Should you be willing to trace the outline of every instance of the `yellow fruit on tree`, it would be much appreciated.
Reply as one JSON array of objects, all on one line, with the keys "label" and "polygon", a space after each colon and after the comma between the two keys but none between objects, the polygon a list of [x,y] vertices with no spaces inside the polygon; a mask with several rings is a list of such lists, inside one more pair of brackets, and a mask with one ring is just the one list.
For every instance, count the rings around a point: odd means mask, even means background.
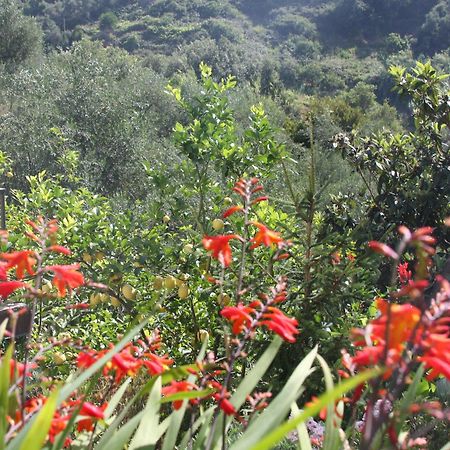
[{"label": "yellow fruit on tree", "polygon": [[164,287],[169,290],[171,290],[175,288],[176,286],[176,280],[173,276],[169,276],[164,279]]},{"label": "yellow fruit on tree", "polygon": [[43,293],[46,294],[50,293],[52,291],[53,287],[52,283],[50,281],[46,281],[43,285],[41,290],[42,290]]},{"label": "yellow fruit on tree", "polygon": [[121,290],[124,297],[128,300],[135,300],[136,296],[136,291],[131,285],[127,284],[123,285]]},{"label": "yellow fruit on tree", "polygon": [[92,293],[90,297],[90,304],[93,308],[94,307],[101,303],[102,300],[101,295],[103,294],[96,293]]},{"label": "yellow fruit on tree", "polygon": [[104,259],[105,258],[105,254],[103,252],[99,251],[98,250],[95,254],[95,257],[96,261],[100,261]]},{"label": "yellow fruit on tree", "polygon": [[82,256],[83,261],[88,264],[90,264],[92,261],[92,257],[89,253],[85,252],[84,252]]},{"label": "yellow fruit on tree", "polygon": [[121,302],[115,297],[110,297],[110,299],[112,306],[116,307],[120,307],[121,306]]},{"label": "yellow fruit on tree", "polygon": [[160,290],[163,286],[164,279],[160,276],[156,276],[154,279],[153,284],[153,288],[156,290]]},{"label": "yellow fruit on tree", "polygon": [[193,249],[194,248],[192,244],[186,244],[183,248],[183,252],[188,255],[193,253]]},{"label": "yellow fruit on tree", "polygon": [[222,307],[227,306],[230,304],[231,300],[230,296],[227,294],[219,294],[219,297],[218,295],[217,300],[218,304]]},{"label": "yellow fruit on tree", "polygon": [[169,215],[164,215],[162,219],[165,224],[166,222],[166,224],[170,222],[171,219]]},{"label": "yellow fruit on tree", "polygon": [[110,283],[118,283],[122,280],[123,276],[123,274],[119,272],[115,273],[113,273],[109,278]]},{"label": "yellow fruit on tree", "polygon": [[53,360],[56,365],[61,365],[65,363],[67,359],[66,360],[66,356],[62,353],[60,352],[56,352],[54,353],[53,354]]},{"label": "yellow fruit on tree", "polygon": [[212,223],[212,226],[215,231],[219,231],[223,229],[224,225],[224,223],[222,219],[214,219]]},{"label": "yellow fruit on tree", "polygon": [[178,297],[181,299],[185,299],[187,298],[189,294],[189,290],[188,286],[184,283],[183,283],[179,286],[178,293]]},{"label": "yellow fruit on tree", "polygon": [[106,293],[102,293],[100,294],[99,295],[99,299],[101,303],[105,303],[109,301],[109,295],[105,294]]}]

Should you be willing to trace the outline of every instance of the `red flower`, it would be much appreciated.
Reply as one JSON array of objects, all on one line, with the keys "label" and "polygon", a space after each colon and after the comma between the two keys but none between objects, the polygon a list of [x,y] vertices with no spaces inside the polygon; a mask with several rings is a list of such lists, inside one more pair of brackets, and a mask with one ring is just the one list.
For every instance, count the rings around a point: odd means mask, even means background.
[{"label": "red flower", "polygon": [[259,230],[251,240],[253,243],[250,247],[251,250],[262,245],[269,247],[276,244],[280,247],[284,241],[283,240],[278,232],[273,231],[269,229],[264,225],[257,222],[249,222],[256,226]]},{"label": "red flower", "polygon": [[15,267],[16,269],[16,274],[17,278],[22,279],[26,271],[30,275],[34,275],[33,267],[36,263],[36,260],[33,256],[35,255],[34,251],[29,250],[25,250],[21,251],[9,253],[4,253],[0,255],[0,259],[1,258],[7,261],[6,270]]},{"label": "red flower", "polygon": [[374,252],[381,254],[387,257],[389,257],[393,259],[397,259],[400,257],[399,256],[392,248],[385,244],[377,241],[370,241],[368,245]]},{"label": "red flower", "polygon": [[[450,356],[448,356],[446,362],[442,355],[438,356],[425,356],[418,358],[421,362],[425,363],[426,367],[432,369],[430,373],[426,377],[430,382],[436,378],[440,375],[442,375],[450,381]],[[447,352],[450,354],[450,351]]]},{"label": "red flower", "polygon": [[168,366],[172,365],[174,361],[164,356],[161,357],[152,353],[147,353],[145,354],[149,359],[142,362],[147,368],[149,372],[152,376],[161,374],[168,369]]},{"label": "red flower", "polygon": [[132,355],[130,349],[128,348],[118,353],[112,357],[110,364],[115,370],[115,382],[118,383],[126,376],[134,376],[138,372],[142,365],[142,361],[138,360],[135,356]]},{"label": "red flower", "polygon": [[[380,317],[372,322],[373,332],[374,338],[379,342],[384,342],[386,335],[386,327],[388,323],[388,314],[389,316],[389,337],[388,348],[400,351],[404,348],[404,344],[409,340],[413,331],[420,319],[421,313],[419,309],[409,304],[397,305],[399,304],[391,304],[380,298],[376,300],[378,309],[381,313]],[[387,312],[390,306],[390,313]]]},{"label": "red flower", "polygon": [[7,280],[7,263],[3,261],[0,261],[0,280],[5,281]]},{"label": "red flower", "polygon": [[[181,392],[187,392],[199,389],[196,385],[187,381],[176,381],[172,380],[170,385],[162,388],[161,393],[165,396],[169,396]],[[173,402],[173,406],[175,410],[180,409],[183,403],[183,400],[177,400]]]},{"label": "red flower", "polygon": [[259,197],[255,199],[251,202],[253,204],[251,205],[258,203],[258,202],[267,201],[269,197],[267,196],[262,196],[260,197]]},{"label": "red flower", "polygon": [[53,285],[58,289],[58,293],[60,297],[65,297],[68,287],[70,293],[73,288],[79,287],[84,284],[84,278],[82,273],[78,272],[80,265],[78,264],[74,264],[72,265],[61,265],[47,266],[45,270],[54,272]]},{"label": "red flower", "polygon": [[100,407],[94,405],[88,402],[84,402],[80,411],[78,415],[81,417],[86,417],[77,423],[77,429],[79,432],[86,431],[92,431],[94,428],[94,420],[104,419],[104,411],[109,404],[105,403]]},{"label": "red flower", "polygon": [[[233,405],[232,404],[225,396],[221,397],[219,393],[213,394],[213,398],[218,402],[220,409],[227,415],[236,415],[236,411]],[[228,393],[224,395],[229,395],[229,393]]]},{"label": "red flower", "polygon": [[[10,379],[12,380],[16,378],[16,374],[18,379],[22,378],[24,374],[25,370],[25,364],[16,361],[12,359],[10,361]],[[26,375],[30,377],[31,373],[29,370],[31,370],[37,368],[37,364],[35,363],[27,363],[26,367],[27,369]]]},{"label": "red flower", "polygon": [[263,319],[260,324],[265,326],[272,331],[277,334],[286,341],[293,343],[296,339],[295,335],[300,333],[297,328],[298,324],[296,318],[291,318],[287,316],[281,311],[278,308],[272,307],[267,308],[270,312],[263,314],[264,321]]},{"label": "red flower", "polygon": [[4,282],[0,282],[0,298],[1,296],[4,300],[5,299],[11,295],[14,291],[20,288],[26,287],[29,286],[25,283],[20,281],[6,281]]},{"label": "red flower", "polygon": [[47,250],[66,255],[70,255],[71,254],[71,250],[63,246],[57,245],[53,245],[49,247],[48,248]]},{"label": "red flower", "polygon": [[397,269],[399,278],[401,284],[405,284],[409,282],[408,281],[412,279],[412,273],[409,269],[409,267],[408,262],[403,262],[405,263],[399,264]]},{"label": "red flower", "polygon": [[230,235],[208,236],[203,237],[202,243],[205,249],[212,252],[212,257],[216,259],[221,263],[223,267],[228,267],[232,261],[232,257],[231,248],[228,242],[232,239],[237,239],[242,240],[242,238],[234,233]]},{"label": "red flower", "polygon": [[237,335],[244,329],[249,327],[253,319],[251,315],[255,310],[251,307],[245,306],[241,303],[236,306],[225,307],[220,313],[223,317],[230,321],[233,325],[232,330],[233,334]]},{"label": "red flower", "polygon": [[236,212],[241,211],[244,209],[240,206],[232,206],[226,210],[223,214],[223,218],[226,218],[230,216]]}]

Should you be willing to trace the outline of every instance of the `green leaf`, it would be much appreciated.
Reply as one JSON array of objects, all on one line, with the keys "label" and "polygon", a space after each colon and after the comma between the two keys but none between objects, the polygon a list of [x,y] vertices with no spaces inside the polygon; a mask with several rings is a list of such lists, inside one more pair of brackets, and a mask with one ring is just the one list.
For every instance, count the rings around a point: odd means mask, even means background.
[{"label": "green leaf", "polygon": [[[308,432],[307,428],[304,421],[296,426],[298,437],[298,445],[300,450],[312,450],[311,441]],[[297,417],[303,411],[300,411],[296,403],[294,402],[291,407],[291,413],[292,417]]]},{"label": "green leaf", "polygon": [[39,413],[38,413],[33,421],[32,425],[23,439],[20,446],[20,450],[41,450],[46,439],[57,405],[57,401],[59,393],[58,389],[55,389],[50,395]]},{"label": "green leaf", "polygon": [[289,412],[291,404],[296,401],[303,390],[302,386],[305,380],[313,371],[311,367],[317,354],[317,347],[315,347],[299,364],[287,382],[282,390],[262,413],[250,424],[248,428],[238,441],[232,446],[230,450],[246,450],[260,441],[267,432],[280,424]]},{"label": "green leaf", "polygon": [[346,380],[335,387],[333,391],[329,391],[321,395],[314,404],[308,407],[301,413],[297,416],[287,421],[271,431],[262,439],[259,442],[248,448],[252,450],[270,450],[290,432],[296,428],[299,424],[304,422],[310,418],[316,416],[322,408],[335,401],[337,399],[347,392],[353,389],[360,384],[379,375],[383,371],[374,369],[363,372],[351,378]]},{"label": "green leaf", "polygon": [[239,409],[245,401],[247,396],[251,393],[269,368],[277,353],[283,341],[280,337],[276,336],[272,342],[250,371],[249,371],[241,382],[230,400],[237,410]]},{"label": "green leaf", "polygon": [[[336,413],[334,402],[327,405],[327,416],[325,426],[325,436],[322,448],[325,450],[333,450],[338,449],[341,443],[340,441],[339,432],[341,421],[340,417]],[[328,392],[332,392],[334,388],[334,384],[331,371],[325,360],[319,355],[316,356],[321,366],[324,375],[326,390]]]},{"label": "green leaf", "polygon": [[157,432],[158,428],[160,415],[159,413],[160,409],[161,391],[161,377],[157,377],[149,396],[145,410],[135,435],[130,445],[130,450],[141,449],[149,450],[153,449],[159,437]]},{"label": "green leaf", "polygon": [[4,439],[8,426],[6,419],[8,415],[9,403],[9,389],[11,380],[10,379],[11,370],[10,365],[14,349],[13,343],[8,346],[7,350],[1,359],[0,374],[0,449],[4,450]]},{"label": "green leaf", "polygon": [[129,441],[136,428],[139,424],[141,420],[144,415],[144,410],[134,416],[129,420],[120,428],[106,439],[102,439],[101,446],[100,444],[96,446],[96,450],[104,449],[111,450],[123,450],[125,446]]},{"label": "green leaf", "polygon": [[8,319],[6,319],[1,323],[0,328],[0,344],[2,343],[3,339],[6,329],[8,321]]},{"label": "green leaf", "polygon": [[[279,336],[275,336],[272,342],[250,371],[249,371],[241,382],[230,400],[237,411],[245,401],[247,396],[253,391],[270,366],[278,351],[283,341]],[[212,448],[214,448],[221,436],[222,432],[220,427],[216,427],[215,433],[213,439],[213,443]],[[228,417],[226,419],[226,426],[228,430],[233,418]],[[223,413],[221,412],[218,420],[220,424],[223,419]]]},{"label": "green leaf", "polygon": [[114,394],[108,402],[108,405],[104,412],[104,416],[106,420],[107,419],[111,416],[123,397],[126,391],[132,380],[131,378],[128,378],[120,387]]},{"label": "green leaf", "polygon": [[216,391],[213,389],[204,389],[206,390],[196,391],[197,390],[183,392],[179,392],[165,397],[161,399],[160,403],[168,403],[179,400],[191,399],[200,398],[206,397]]},{"label": "green leaf", "polygon": [[[165,436],[164,442],[162,450],[172,450],[175,448],[180,428],[185,412],[187,405],[186,399],[180,409],[171,414],[170,419],[170,424]],[[197,357],[197,361],[200,362],[203,360],[206,350],[208,343],[206,339]],[[190,375],[187,380],[189,382],[195,381],[195,375]]]}]

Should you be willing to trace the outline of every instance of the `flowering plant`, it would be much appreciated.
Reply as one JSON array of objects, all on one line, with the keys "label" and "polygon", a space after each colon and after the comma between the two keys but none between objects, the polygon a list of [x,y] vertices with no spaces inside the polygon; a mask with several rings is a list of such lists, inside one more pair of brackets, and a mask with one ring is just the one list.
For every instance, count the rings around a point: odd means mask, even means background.
[{"label": "flowering plant", "polygon": [[[208,351],[209,333],[204,330],[198,333],[202,346],[195,363],[180,366],[164,352],[159,332],[147,329],[147,320],[130,330],[118,344],[97,350],[70,339],[52,339],[44,346],[34,324],[39,304],[49,296],[62,299],[78,288],[103,289],[107,287],[85,280],[76,264],[58,264],[54,257],[68,257],[71,250],[57,244],[57,223],[42,219],[29,223],[28,236],[37,248],[1,253],[0,258],[0,294],[5,300],[21,293],[31,312],[31,324],[22,353],[15,342],[18,317],[25,312],[12,313],[9,323],[1,326],[0,337],[11,342],[0,358],[0,441],[6,449],[75,448],[153,448],[158,445],[164,450],[179,448],[227,448],[231,426],[238,426],[241,433],[230,449],[270,449],[295,428],[303,449],[313,445],[331,449],[350,448],[374,449],[389,445],[400,449],[424,444],[420,431],[406,431],[407,417],[423,411],[439,420],[448,418],[448,411],[435,401],[418,402],[417,391],[423,375],[430,381],[442,376],[450,379],[449,326],[450,284],[438,276],[439,291],[430,297],[428,281],[435,241],[428,227],[413,231],[400,227],[402,238],[396,250],[378,241],[368,244],[373,250],[393,260],[392,281],[396,286],[386,299],[377,299],[378,316],[353,333],[354,351],[343,351],[342,382],[335,386],[331,371],[315,347],[299,363],[283,388],[272,398],[272,392],[255,390],[274,359],[282,342],[293,343],[300,332],[298,321],[280,310],[288,297],[287,277],[275,274],[275,266],[289,258],[290,242],[258,220],[254,205],[268,201],[257,179],[238,180],[234,188],[241,203],[232,206],[223,213],[225,219],[233,217],[239,232],[203,236],[203,246],[217,263],[211,265],[205,277],[223,300],[234,282],[234,302],[230,296],[219,312],[223,320],[223,345]],[[54,348],[69,345],[79,354],[71,366],[76,370],[65,383],[42,375],[44,355]],[[324,373],[326,392],[299,410],[297,404],[304,390],[304,382],[313,371],[316,360]],[[261,355],[253,360],[249,357],[256,339],[268,331],[276,336]],[[258,278],[264,282],[257,284],[248,271],[249,262],[262,252],[269,253],[258,261],[267,261],[268,268],[259,266]],[[42,285],[47,276],[56,288],[57,294],[43,292]],[[71,308],[87,308],[89,303],[67,304]],[[325,421],[324,428],[311,418],[317,415]],[[136,407],[146,399],[142,409]]]}]

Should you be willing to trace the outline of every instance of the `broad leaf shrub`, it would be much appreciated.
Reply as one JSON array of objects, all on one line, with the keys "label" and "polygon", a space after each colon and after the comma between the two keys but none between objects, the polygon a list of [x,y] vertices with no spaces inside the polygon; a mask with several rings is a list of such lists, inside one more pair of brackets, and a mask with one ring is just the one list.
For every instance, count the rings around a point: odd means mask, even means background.
[{"label": "broad leaf shrub", "polygon": [[[69,448],[211,448],[271,448],[295,428],[302,448],[314,446],[326,448],[423,448],[427,441],[419,429],[410,429],[411,418],[422,412],[440,421],[450,419],[444,404],[419,392],[423,377],[430,382],[442,377],[450,379],[450,284],[446,279],[437,277],[435,286],[430,286],[430,274],[436,241],[429,226],[412,231],[403,226],[399,228],[402,238],[396,249],[377,241],[370,242],[368,247],[393,261],[392,290],[386,298],[376,300],[377,316],[352,333],[353,349],[343,352],[341,376],[344,380],[335,387],[330,369],[315,348],[303,359],[277,395],[258,389],[259,382],[275,357],[282,340],[292,344],[301,331],[301,324],[281,310],[289,294],[286,276],[274,276],[274,267],[289,260],[291,243],[280,233],[269,228],[255,216],[255,205],[268,200],[258,179],[238,180],[234,188],[240,203],[230,205],[223,215],[225,219],[234,218],[237,231],[232,233],[204,235],[202,243],[213,259],[206,280],[215,287],[222,301],[233,284],[233,301],[230,295],[220,311],[223,320],[222,344],[214,342],[214,351],[208,351],[209,336],[207,330],[199,330],[198,338],[203,344],[196,361],[186,366],[179,366],[167,355],[158,332],[147,329],[146,321],[130,330],[118,344],[95,350],[73,340],[46,339],[40,335],[39,306],[50,297],[59,298],[68,310],[90,308],[89,302],[75,303],[65,300],[76,289],[108,290],[107,286],[86,280],[77,264],[63,264],[72,252],[66,247],[58,244],[56,220],[29,221],[26,235],[30,242],[26,250],[11,249],[0,254],[0,294],[4,302],[19,295],[31,311],[31,327],[24,342],[15,339],[16,325],[25,308],[16,312],[0,326],[3,346],[0,369],[1,447],[10,449]],[[65,363],[54,349],[64,346],[76,348],[78,355],[71,365],[75,370],[66,382],[45,375],[46,356],[50,353],[59,364]],[[312,371],[315,359],[323,371],[326,393],[305,403],[303,384]],[[255,342],[265,329],[277,335],[268,348],[247,368]],[[228,438],[231,425],[240,429],[240,435],[231,443]],[[47,281],[56,287],[55,293],[44,292],[43,284]],[[311,420],[317,413],[325,423]],[[303,412],[295,405],[298,400],[304,404]],[[249,271],[250,267],[257,272],[259,281]],[[7,237],[4,233],[3,244],[7,248]]]}]

